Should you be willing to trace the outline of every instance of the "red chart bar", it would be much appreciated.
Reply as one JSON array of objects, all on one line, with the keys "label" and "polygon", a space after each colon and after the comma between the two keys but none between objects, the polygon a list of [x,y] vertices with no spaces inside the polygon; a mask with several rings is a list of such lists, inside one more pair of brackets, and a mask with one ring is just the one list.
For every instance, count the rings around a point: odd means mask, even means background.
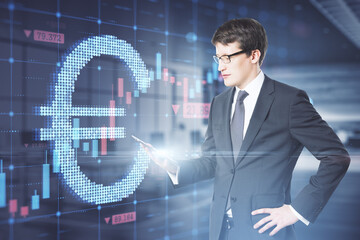
[{"label": "red chart bar", "polygon": [[109,136],[110,134],[110,141],[115,141],[115,134],[114,130],[115,126],[115,100],[110,100],[110,128],[109,132],[110,130]]},{"label": "red chart bar", "polygon": [[118,78],[118,97],[123,97],[124,95],[124,90],[123,92],[124,88],[123,81],[125,79],[121,78]]},{"label": "red chart bar", "polygon": [[131,104],[131,92],[126,92],[126,104]]},{"label": "red chart bar", "polygon": [[170,78],[170,83],[173,84],[175,83],[175,78],[176,77],[172,76]]},{"label": "red chart bar", "polygon": [[27,206],[22,206],[20,209],[20,215],[25,218],[26,217],[29,215],[29,207]]},{"label": "red chart bar", "polygon": [[188,78],[184,78],[183,83],[183,99],[184,97],[183,101],[184,103],[188,102]]},{"label": "red chart bar", "polygon": [[168,81],[168,69],[166,68],[163,69],[163,73],[164,79],[162,80],[167,81]]},{"label": "red chart bar", "polygon": [[101,127],[101,155],[107,155],[107,129],[104,125],[104,127]]},{"label": "red chart bar", "polygon": [[17,207],[17,199],[12,199],[14,200],[9,200],[9,212],[13,214],[13,217],[18,210]]}]

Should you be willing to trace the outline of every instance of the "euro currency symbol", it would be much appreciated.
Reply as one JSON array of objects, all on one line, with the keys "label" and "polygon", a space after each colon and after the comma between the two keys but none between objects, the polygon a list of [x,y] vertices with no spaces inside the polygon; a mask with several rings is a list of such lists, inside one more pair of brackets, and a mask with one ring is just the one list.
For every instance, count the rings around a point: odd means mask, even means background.
[{"label": "euro currency symbol", "polygon": [[[65,183],[85,202],[96,204],[102,204],[116,202],[120,201],[133,193],[144,178],[150,160],[146,153],[140,146],[131,169],[125,177],[107,186],[92,181],[80,170],[72,143],[73,140],[90,139],[99,139],[104,137],[104,128],[73,128],[71,123],[72,117],[87,116],[109,116],[126,117],[126,112],[124,108],[100,108],[81,106],[72,107],[72,94],[75,90],[75,82],[82,68],[94,57],[99,57],[102,55],[109,55],[124,61],[133,73],[135,86],[135,90],[143,91],[150,87],[150,80],[146,66],[139,54],[130,44],[111,35],[104,35],[100,36],[95,36],[85,39],[74,46],[73,50],[66,55],[60,69],[55,77],[55,81],[52,87],[50,95],[49,104],[36,107],[36,114],[48,117],[48,128],[41,128],[39,132],[39,139],[42,141],[51,141],[53,155],[57,160],[59,164],[59,171],[62,175]],[[106,138],[125,138],[127,130],[123,127],[110,127],[106,129]]]}]

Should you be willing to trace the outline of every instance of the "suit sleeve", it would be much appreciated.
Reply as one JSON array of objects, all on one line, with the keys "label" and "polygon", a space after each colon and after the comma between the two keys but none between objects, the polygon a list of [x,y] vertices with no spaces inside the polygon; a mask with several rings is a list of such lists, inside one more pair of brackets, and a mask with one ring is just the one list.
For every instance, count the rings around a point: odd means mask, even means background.
[{"label": "suit sleeve", "polygon": [[187,161],[183,161],[179,162],[178,181],[179,184],[176,186],[181,186],[190,184],[195,183],[199,181],[206,180],[215,177],[216,161],[216,150],[214,138],[212,130],[212,122],[214,103],[215,100],[213,98],[211,105],[210,110],[207,130],[205,135],[205,139],[203,143],[201,148],[202,152],[202,156],[200,158],[194,159]]},{"label": "suit sleeve", "polygon": [[299,89],[290,107],[289,126],[292,137],[306,147],[320,162],[317,173],[311,177],[309,182],[291,203],[292,207],[305,218],[311,222],[314,222],[345,174],[350,163],[350,158],[348,153],[343,145],[335,133],[321,117],[317,112],[309,101],[307,94],[303,91]]}]

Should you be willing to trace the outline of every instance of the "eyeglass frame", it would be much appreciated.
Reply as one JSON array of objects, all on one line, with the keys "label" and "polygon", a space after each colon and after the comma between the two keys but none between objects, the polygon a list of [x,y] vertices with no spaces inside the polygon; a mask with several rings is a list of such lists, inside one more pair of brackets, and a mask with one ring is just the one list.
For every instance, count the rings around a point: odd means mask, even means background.
[{"label": "eyeglass frame", "polygon": [[[220,63],[220,59],[224,64],[229,64],[231,61],[231,57],[237,55],[249,52],[246,50],[242,50],[240,51],[239,51],[229,55],[223,55],[219,57],[218,57],[215,55],[213,55],[213,57],[214,61],[218,64]],[[223,62],[225,61],[221,58],[226,57],[225,59],[228,59],[228,62]]]}]

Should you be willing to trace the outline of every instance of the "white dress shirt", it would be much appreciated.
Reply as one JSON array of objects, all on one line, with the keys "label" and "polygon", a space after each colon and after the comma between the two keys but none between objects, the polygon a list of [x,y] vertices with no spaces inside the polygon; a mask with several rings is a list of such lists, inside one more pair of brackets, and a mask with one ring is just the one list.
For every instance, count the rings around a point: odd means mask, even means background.
[{"label": "white dress shirt", "polygon": [[[237,96],[241,90],[246,91],[249,95],[243,100],[245,110],[244,129],[243,134],[243,138],[244,138],[249,125],[250,120],[252,116],[260,91],[264,81],[265,77],[261,70],[255,79],[254,79],[243,89],[236,87],[236,91],[234,95],[231,110],[230,125],[235,111],[235,107],[237,100]],[[297,218],[303,222],[304,224],[309,225],[309,221],[302,216],[290,205],[291,210]],[[168,172],[170,178],[174,185],[178,185],[178,179],[179,167],[176,174],[172,174]],[[232,217],[231,209],[229,209],[227,213],[228,216]]]}]

